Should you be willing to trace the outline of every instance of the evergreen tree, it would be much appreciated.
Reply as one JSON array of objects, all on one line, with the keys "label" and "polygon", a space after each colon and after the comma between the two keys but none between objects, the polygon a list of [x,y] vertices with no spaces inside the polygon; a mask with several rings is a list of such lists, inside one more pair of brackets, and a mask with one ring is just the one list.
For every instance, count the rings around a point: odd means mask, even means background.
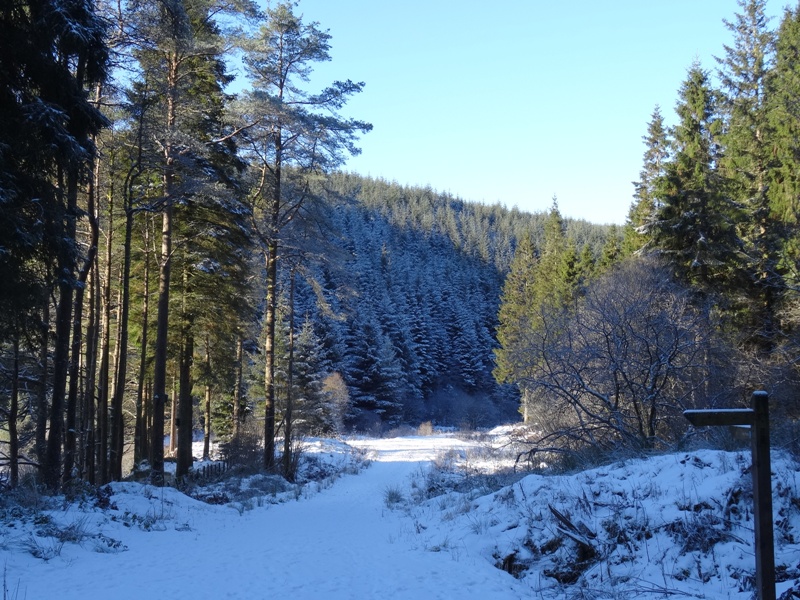
[{"label": "evergreen tree", "polygon": [[[163,474],[164,409],[167,398],[167,365],[169,357],[171,279],[174,253],[175,217],[184,218],[200,203],[198,198],[214,196],[213,189],[232,185],[233,153],[230,137],[219,130],[223,103],[222,88],[231,81],[224,68],[224,35],[220,23],[225,16],[236,15],[250,7],[208,0],[197,2],[137,3],[136,25],[141,35],[135,53],[141,70],[136,84],[137,96],[154,104],[149,113],[154,122],[149,125],[151,144],[146,150],[153,175],[160,178],[159,186],[151,186],[147,200],[151,209],[162,213],[162,226],[156,330],[153,369],[153,411],[150,455],[154,480],[159,481]],[[190,459],[191,422],[183,418],[179,430],[184,463]],[[189,354],[192,314],[183,313],[184,341],[182,345],[185,364]],[[181,396],[189,401],[191,394],[189,390]],[[184,407],[184,415],[189,416],[189,407]],[[188,237],[199,232],[186,232]]]},{"label": "evergreen tree", "polygon": [[321,342],[314,332],[313,324],[310,319],[306,318],[303,323],[296,340],[294,367],[295,371],[294,380],[297,392],[295,397],[296,411],[295,427],[301,432],[312,435],[329,434],[337,433],[336,415],[328,404],[327,399],[323,391],[324,381],[328,373],[325,362],[323,358]]},{"label": "evergreen tree", "polygon": [[623,256],[622,245],[625,239],[620,237],[618,229],[616,225],[612,225],[609,229],[607,241],[602,250],[601,256],[598,261],[597,268],[598,274],[606,272],[614,266]]},{"label": "evergreen tree", "polygon": [[670,155],[670,145],[659,105],[656,106],[647,127],[647,134],[642,138],[646,147],[643,158],[643,164],[640,174],[640,179],[634,183],[634,200],[629,211],[623,233],[623,239],[621,251],[624,256],[628,256],[647,247],[650,237],[650,230],[658,208],[656,197],[656,184],[664,174],[664,166]]},{"label": "evergreen tree", "polygon": [[79,255],[77,240],[80,188],[95,159],[92,138],[107,122],[97,108],[88,101],[87,87],[106,80],[109,52],[105,41],[106,25],[89,2],[50,0],[7,4],[0,13],[0,114],[0,209],[3,231],[0,270],[4,282],[0,296],[0,341],[14,341],[14,347],[31,324],[31,307],[42,307],[49,292],[56,297],[55,327],[50,424],[42,468],[47,485],[54,489],[60,484],[65,401],[70,353],[70,334],[73,327],[73,301]]},{"label": "evergreen tree", "polygon": [[577,282],[577,251],[574,239],[567,237],[565,223],[558,208],[557,200],[554,198],[545,226],[544,239],[536,271],[533,294],[539,304],[560,308],[570,303],[573,298]]},{"label": "evergreen tree", "polygon": [[721,290],[730,283],[731,264],[735,262],[740,250],[735,228],[738,218],[734,206],[726,195],[723,183],[717,168],[720,157],[719,138],[720,118],[718,112],[718,96],[710,86],[707,73],[696,62],[689,70],[687,78],[681,86],[677,108],[679,122],[674,131],[674,155],[664,168],[665,174],[657,180],[655,196],[658,207],[651,229],[654,248],[669,259],[679,277],[705,291]]},{"label": "evergreen tree", "polygon": [[519,369],[519,360],[526,346],[528,329],[532,327],[534,312],[533,305],[536,301],[533,294],[536,278],[537,259],[534,246],[529,235],[520,240],[503,287],[498,319],[497,339],[500,346],[495,350],[496,364],[494,375],[499,382],[516,382],[522,374]]},{"label": "evergreen tree", "polygon": [[720,77],[725,95],[723,104],[726,126],[722,140],[726,150],[719,163],[728,192],[735,203],[742,208],[743,217],[738,224],[738,233],[742,243],[744,288],[749,300],[743,325],[750,343],[767,351],[774,345],[777,333],[777,312],[786,286],[778,268],[781,249],[780,231],[770,206],[769,189],[770,172],[773,167],[773,145],[767,93],[767,81],[774,54],[774,34],[768,27],[768,20],[765,14],[765,0],[738,0],[741,11],[732,22],[725,22],[734,37],[733,45],[725,47],[725,56],[720,59]]},{"label": "evergreen tree", "polygon": [[[778,221],[788,228],[800,223],[800,171],[796,168],[800,160],[800,145],[797,141],[800,137],[800,106],[797,102],[797,98],[800,93],[800,6],[793,10],[787,9],[780,24],[777,34],[775,64],[769,75],[768,82],[768,111],[776,158],[776,163],[770,171],[769,192],[771,210]],[[796,247],[796,241],[791,241],[792,246]]]},{"label": "evergreen tree", "polygon": [[[769,196],[773,230],[780,236],[782,246],[777,267],[788,288],[796,289],[800,280],[800,234],[798,228],[800,221],[800,158],[800,107],[797,100],[800,89],[800,5],[793,10],[788,8],[784,13],[777,34],[775,65],[770,74],[768,85],[769,114],[776,163],[770,171]],[[783,294],[783,309],[795,307],[797,302],[794,294]],[[796,310],[788,310],[787,314],[796,314]]]},{"label": "evergreen tree", "polygon": [[315,63],[330,60],[330,35],[320,29],[317,23],[306,23],[294,13],[295,3],[284,2],[267,9],[264,23],[256,36],[244,42],[244,65],[253,86],[237,109],[241,136],[256,175],[251,196],[257,219],[254,223],[261,245],[266,267],[266,302],[264,324],[266,330],[265,403],[265,438],[264,467],[270,471],[275,465],[274,437],[275,433],[275,337],[279,249],[283,227],[301,214],[312,193],[311,183],[316,176],[341,165],[347,155],[359,153],[354,143],[358,134],[372,129],[368,123],[340,117],[338,113],[350,96],[363,90],[363,83],[337,81],[317,95],[306,92],[303,88]]}]

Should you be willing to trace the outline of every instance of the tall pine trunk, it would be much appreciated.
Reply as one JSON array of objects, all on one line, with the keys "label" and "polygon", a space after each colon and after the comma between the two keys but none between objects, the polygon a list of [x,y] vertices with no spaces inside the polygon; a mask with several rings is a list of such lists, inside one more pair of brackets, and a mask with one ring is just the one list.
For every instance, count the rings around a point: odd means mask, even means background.
[{"label": "tall pine trunk", "polygon": [[70,334],[72,323],[72,307],[75,266],[75,258],[72,246],[76,237],[78,174],[77,168],[71,168],[66,177],[66,186],[63,186],[63,176],[59,176],[62,189],[66,188],[65,219],[64,231],[57,256],[58,296],[56,311],[52,398],[50,408],[50,427],[47,442],[46,458],[43,468],[44,483],[52,490],[58,489],[61,481],[61,464],[64,427],[64,408],[69,364],[70,342]]},{"label": "tall pine trunk", "polygon": [[20,376],[19,357],[20,352],[19,347],[19,334],[15,332],[13,343],[13,359],[10,406],[8,411],[9,463],[9,486],[13,488],[17,487],[19,480],[19,440],[17,424],[17,420],[19,416],[19,380]]},{"label": "tall pine trunk", "polygon": [[235,381],[233,405],[233,430],[232,434],[234,440],[238,439],[244,414],[243,399],[243,338],[240,332],[237,336],[236,365]]},{"label": "tall pine trunk", "polygon": [[194,350],[194,339],[192,329],[192,322],[189,318],[185,323],[181,356],[180,360],[178,410],[177,428],[178,432],[176,477],[187,476],[193,462],[192,449],[193,418],[192,393],[192,366]]},{"label": "tall pine trunk", "polygon": [[211,402],[212,398],[211,377],[210,341],[207,335],[205,341],[205,369],[206,377],[204,393],[204,432],[203,459],[207,461],[210,457],[211,418]]},{"label": "tall pine trunk", "polygon": [[274,355],[275,343],[276,296],[277,260],[277,240],[270,244],[266,255],[267,279],[265,322],[266,335],[265,340],[265,417],[264,442],[265,446],[263,466],[266,471],[273,471],[275,467],[275,359]]},{"label": "tall pine trunk", "polygon": [[118,286],[116,302],[116,320],[117,324],[113,357],[111,364],[115,369],[109,381],[110,414],[109,421],[109,438],[108,480],[118,480],[122,479],[122,458],[124,443],[124,424],[123,411],[124,377],[122,381],[118,405],[116,401],[116,388],[112,386],[112,381],[120,382],[118,368],[121,360],[121,355],[126,353],[127,349],[122,349],[121,338],[122,333],[120,324],[121,318],[122,302],[123,272],[118,273]]},{"label": "tall pine trunk", "polygon": [[[97,255],[99,236],[96,195],[98,189],[100,162],[95,160],[93,176],[89,179],[87,213],[89,222],[90,232],[88,252],[85,261],[78,274],[78,283],[76,287],[73,314],[73,327],[71,357],[69,371],[69,384],[66,411],[66,421],[63,481],[65,485],[72,477],[76,461],[78,433],[77,429],[77,417],[80,375],[80,365],[88,361],[82,360],[81,355],[83,348],[83,318],[84,300],[87,280]],[[98,88],[96,95],[99,99],[100,92]]]},{"label": "tall pine trunk", "polygon": [[109,412],[111,335],[111,312],[112,302],[111,298],[113,223],[113,197],[108,196],[108,233],[106,237],[105,272],[102,281],[101,304],[102,310],[101,315],[100,364],[98,376],[98,395],[97,410],[98,432],[98,467],[99,483],[103,484],[109,482],[109,421],[108,416]]},{"label": "tall pine trunk", "polygon": [[138,381],[137,382],[135,427],[134,440],[134,465],[138,465],[149,456],[147,407],[145,399],[145,390],[147,370],[147,353],[149,325],[150,262],[149,241],[149,219],[145,222],[144,231],[144,245],[145,251],[144,260],[142,308],[142,316]]},{"label": "tall pine trunk", "polygon": [[287,374],[287,401],[284,419],[284,435],[283,472],[285,477],[290,481],[294,481],[295,475],[293,464],[292,448],[293,424],[293,381],[294,359],[294,303],[295,281],[295,273],[293,268],[291,273],[289,297],[289,340]]},{"label": "tall pine trunk", "polygon": [[85,437],[82,450],[83,454],[83,471],[89,482],[94,485],[96,481],[96,442],[97,438],[96,425],[96,411],[95,396],[97,373],[97,351],[99,344],[99,334],[100,297],[98,279],[99,266],[95,255],[89,279],[89,311],[86,335],[86,382],[83,394],[82,427]]},{"label": "tall pine trunk", "polygon": [[282,170],[281,155],[282,150],[281,129],[277,128],[274,138],[275,161],[273,190],[269,208],[269,241],[266,254],[266,297],[265,320],[266,337],[265,344],[265,442],[264,469],[272,472],[275,468],[275,334],[276,329],[278,242],[280,223],[281,187]]},{"label": "tall pine trunk", "polygon": [[172,257],[172,228],[174,183],[175,153],[171,138],[175,129],[179,63],[177,56],[173,52],[168,63],[167,88],[166,140],[164,146],[164,161],[163,182],[165,202],[162,220],[162,240],[159,275],[159,292],[157,308],[157,327],[155,343],[155,354],[153,388],[153,404],[151,440],[151,455],[152,479],[155,484],[162,485],[164,481],[164,429],[166,396],[166,373],[169,313],[170,284]]},{"label": "tall pine trunk", "polygon": [[42,309],[42,319],[40,328],[39,364],[40,373],[37,391],[35,446],[37,460],[42,465],[46,464],[47,456],[47,435],[48,413],[47,385],[49,368],[50,314],[50,302],[46,297]]}]

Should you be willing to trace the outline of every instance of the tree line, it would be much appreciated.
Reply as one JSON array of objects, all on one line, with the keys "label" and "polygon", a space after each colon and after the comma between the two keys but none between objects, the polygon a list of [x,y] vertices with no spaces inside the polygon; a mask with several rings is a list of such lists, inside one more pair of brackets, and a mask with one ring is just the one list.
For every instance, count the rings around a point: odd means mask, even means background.
[{"label": "tree line", "polygon": [[680,413],[686,408],[728,406],[743,403],[754,389],[766,389],[777,401],[775,408],[784,417],[795,417],[797,335],[798,231],[798,98],[800,31],[800,7],[786,9],[776,29],[771,29],[763,0],[738,0],[739,12],[726,24],[733,41],[723,48],[713,73],[694,61],[679,89],[674,126],[667,125],[659,107],[654,110],[646,131],[643,165],[614,266],[587,275],[564,248],[555,208],[550,237],[541,245],[521,245],[503,289],[495,376],[520,386],[533,454],[542,451],[565,453],[585,451],[670,447],[686,438],[687,426]]},{"label": "tree line", "polygon": [[[447,424],[485,425],[514,417],[518,392],[491,377],[500,288],[523,231],[543,236],[545,216],[467,203],[448,195],[339,172],[370,124],[341,115],[348,99],[364,86],[347,80],[309,92],[312,66],[330,58],[330,35],[316,23],[305,23],[294,2],[282,2],[262,11],[248,1],[133,0],[121,3],[51,0],[11,3],[0,12],[0,276],[0,458],[9,486],[19,485],[21,467],[55,491],[82,483],[101,484],[140,470],[161,484],[170,459],[179,478],[191,469],[193,436],[202,428],[205,456],[213,436],[227,441],[226,453],[292,477],[296,440],[300,435],[383,429],[428,418]],[[566,223],[577,243],[598,253],[611,231],[580,221]],[[232,56],[240,56],[245,79],[235,83],[228,66]]]},{"label": "tree line", "polygon": [[[262,12],[251,2],[172,1],[97,3],[84,0],[8,3],[0,14],[3,89],[0,158],[3,239],[0,254],[4,391],[10,485],[18,483],[20,462],[35,464],[51,490],[80,479],[98,483],[122,477],[123,456],[130,453],[136,463],[147,460],[156,481],[164,475],[165,411],[170,404],[178,475],[185,474],[191,463],[193,391],[202,386],[208,396],[221,389],[241,403],[245,325],[259,311],[264,322],[264,438],[263,467],[275,469],[275,353],[278,259],[286,255],[279,241],[290,222],[299,230],[311,209],[314,179],[343,163],[370,124],[341,116],[340,109],[364,84],[341,81],[313,94],[303,88],[314,63],[329,59],[330,36],[315,23],[304,23],[294,3],[281,3]],[[241,54],[249,87],[235,96],[225,91],[233,80],[226,62],[235,51]],[[264,264],[263,298],[253,298],[253,260],[258,253]],[[244,412],[236,409],[233,428]]]}]

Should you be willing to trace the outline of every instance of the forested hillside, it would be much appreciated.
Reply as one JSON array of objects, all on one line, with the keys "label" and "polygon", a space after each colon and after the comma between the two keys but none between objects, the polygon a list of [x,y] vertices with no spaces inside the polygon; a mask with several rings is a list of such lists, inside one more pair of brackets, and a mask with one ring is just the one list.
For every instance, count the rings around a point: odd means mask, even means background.
[{"label": "forested hillside", "polygon": [[[190,472],[192,439],[202,431],[206,456],[213,437],[226,441],[229,460],[249,461],[292,478],[296,440],[304,434],[376,431],[425,420],[452,425],[486,425],[517,417],[517,389],[498,385],[492,375],[500,289],[521,235],[542,236],[542,218],[502,208],[473,205],[441,194],[342,174],[342,168],[371,124],[342,115],[342,108],[365,84],[346,80],[311,90],[307,77],[316,64],[330,59],[330,35],[316,23],[305,22],[293,2],[260,8],[255,3],[179,2],[96,3],[53,1],[17,4],[0,14],[3,92],[0,137],[0,231],[0,363],[7,484],[17,486],[21,469],[35,469],[52,491],[77,482],[104,483],[141,468],[160,484],[165,460],[175,459],[178,478]],[[577,221],[569,225],[576,246],[597,253],[607,231]],[[229,65],[236,54],[244,71],[234,96]]]},{"label": "forested hillside", "polygon": [[[306,261],[295,295],[295,318],[309,319],[318,343],[319,378],[339,372],[347,385],[350,401],[344,421],[347,428],[373,429],[428,419],[443,425],[483,426],[518,417],[518,395],[514,387],[498,385],[492,375],[501,287],[520,236],[528,234],[543,240],[546,214],[529,215],[502,207],[468,203],[428,189],[410,188],[341,173],[325,180],[324,210],[314,223],[328,228],[328,245],[318,261]],[[580,221],[569,221],[567,233],[599,257],[610,229]],[[321,242],[314,237],[302,239],[312,245],[301,252],[311,258]],[[280,287],[288,291],[287,271]]]}]

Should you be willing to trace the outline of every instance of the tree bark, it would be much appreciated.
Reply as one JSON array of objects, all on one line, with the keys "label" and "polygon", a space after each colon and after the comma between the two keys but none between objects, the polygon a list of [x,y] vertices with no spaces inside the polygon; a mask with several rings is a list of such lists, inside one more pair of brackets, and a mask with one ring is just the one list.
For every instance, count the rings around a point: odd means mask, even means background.
[{"label": "tree bark", "polygon": [[19,335],[15,334],[13,342],[13,361],[12,384],[11,395],[8,416],[9,454],[9,486],[13,488],[17,487],[19,480],[19,441],[17,423],[19,408],[19,376],[20,372],[19,365]]},{"label": "tree bark", "polygon": [[98,479],[100,484],[108,483],[109,479],[109,469],[108,465],[109,451],[109,421],[108,417],[109,407],[110,359],[111,333],[111,297],[113,222],[113,197],[108,197],[108,233],[106,237],[105,266],[105,271],[102,283],[101,304],[102,308],[100,330],[101,334],[100,343],[100,365],[98,375],[98,398],[97,405],[98,437]]},{"label": "tree bark", "polygon": [[[109,430],[110,435],[108,469],[108,479],[114,481],[122,480],[122,459],[124,444],[124,426],[123,405],[125,378],[120,376],[119,367],[123,360],[122,356],[127,354],[127,342],[124,348],[122,342],[121,320],[123,288],[126,284],[124,280],[124,274],[120,271],[118,279],[118,291],[116,303],[117,308],[116,317],[117,324],[113,359],[111,363],[114,367],[114,373],[109,382],[110,410]],[[115,381],[115,386],[111,388],[111,380]]]},{"label": "tree bark", "polygon": [[211,370],[210,347],[208,336],[205,337],[206,349],[205,358],[206,378],[205,387],[204,410],[204,434],[203,459],[207,461],[210,457],[211,418],[211,407],[212,393],[210,377]]},{"label": "tree bark", "polygon": [[166,399],[166,373],[169,314],[170,283],[172,256],[172,234],[174,171],[175,156],[171,136],[175,128],[179,62],[174,52],[170,57],[167,78],[167,94],[166,139],[164,146],[164,164],[163,179],[165,203],[162,220],[162,241],[159,278],[159,293],[157,309],[157,329],[156,333],[153,390],[153,404],[151,440],[151,463],[153,484],[164,485],[164,423]]},{"label": "tree bark", "polygon": [[[52,398],[50,409],[50,427],[47,442],[46,458],[43,468],[44,483],[52,490],[58,490],[61,479],[61,465],[64,424],[64,406],[69,365],[70,335],[72,323],[72,306],[75,265],[75,258],[71,249],[62,240],[57,258],[58,288],[59,293],[56,311]],[[71,169],[67,176],[66,187],[65,226],[64,239],[71,242],[75,240],[76,233],[78,179],[77,169]],[[60,182],[63,186],[63,177],[59,176]]]},{"label": "tree bark", "polygon": [[244,407],[242,406],[243,396],[243,339],[241,333],[237,335],[236,368],[233,407],[233,412],[232,416],[233,420],[233,439],[238,439],[239,434],[244,415]]},{"label": "tree bark", "polygon": [[266,471],[273,471],[275,467],[275,385],[274,381],[275,361],[274,353],[275,343],[276,294],[277,262],[277,241],[270,242],[266,257],[267,267],[267,286],[265,320],[266,335],[265,340],[265,421],[264,438],[265,448],[263,466]]},{"label": "tree bark", "polygon": [[293,462],[292,450],[293,422],[293,378],[294,346],[294,308],[295,274],[294,270],[292,270],[290,281],[289,302],[289,341],[287,375],[287,401],[284,419],[284,439],[283,468],[284,476],[290,481],[294,481],[295,474],[292,466]]},{"label": "tree bark", "polygon": [[93,486],[96,482],[96,459],[97,455],[96,442],[97,438],[96,423],[96,412],[95,396],[97,373],[97,351],[99,344],[99,316],[101,312],[98,276],[99,267],[96,255],[90,274],[90,297],[88,321],[86,336],[87,343],[86,354],[86,384],[84,389],[82,419],[82,429],[85,433],[86,438],[83,445],[83,469],[86,477]]},{"label": "tree bark", "polygon": [[193,418],[192,386],[192,368],[194,348],[194,339],[192,331],[192,323],[190,319],[186,324],[184,330],[184,340],[180,360],[178,417],[177,421],[178,437],[176,477],[182,477],[188,475],[193,462],[192,449]]},{"label": "tree bark", "polygon": [[179,419],[178,414],[178,386],[176,378],[173,376],[173,380],[170,409],[170,417],[169,421],[170,425],[170,429],[168,451],[168,455],[173,458],[176,457],[177,447],[177,428]]},{"label": "tree bark", "polygon": [[148,425],[147,412],[145,404],[145,381],[147,370],[147,353],[149,326],[149,301],[150,269],[149,234],[149,225],[145,222],[144,233],[144,246],[145,250],[144,261],[142,308],[142,317],[141,346],[136,399],[136,418],[134,438],[134,465],[139,465],[141,461],[148,457],[148,444],[147,439]]},{"label": "tree bark", "polygon": [[275,341],[277,302],[277,271],[280,222],[280,211],[282,191],[282,134],[279,126],[273,133],[275,157],[274,184],[269,209],[269,241],[266,254],[266,296],[265,323],[266,332],[265,349],[265,444],[264,469],[272,472],[275,468],[275,361]]},{"label": "tree bark", "polygon": [[46,464],[47,454],[47,437],[48,409],[47,390],[49,355],[50,311],[50,303],[48,298],[44,300],[42,314],[42,324],[40,330],[40,349],[39,353],[40,371],[40,376],[37,394],[36,429],[35,438],[35,445],[37,460],[42,465]]},{"label": "tree bark", "polygon": [[[83,345],[83,314],[85,290],[88,277],[96,258],[98,248],[99,232],[96,197],[99,177],[99,161],[95,161],[93,176],[89,179],[87,212],[90,229],[90,237],[88,251],[85,261],[78,274],[78,284],[75,292],[71,356],[69,371],[69,383],[66,412],[66,421],[63,483],[65,484],[72,478],[77,448],[77,414],[80,376],[81,356]],[[98,88],[96,95],[99,99],[100,92]]]}]

